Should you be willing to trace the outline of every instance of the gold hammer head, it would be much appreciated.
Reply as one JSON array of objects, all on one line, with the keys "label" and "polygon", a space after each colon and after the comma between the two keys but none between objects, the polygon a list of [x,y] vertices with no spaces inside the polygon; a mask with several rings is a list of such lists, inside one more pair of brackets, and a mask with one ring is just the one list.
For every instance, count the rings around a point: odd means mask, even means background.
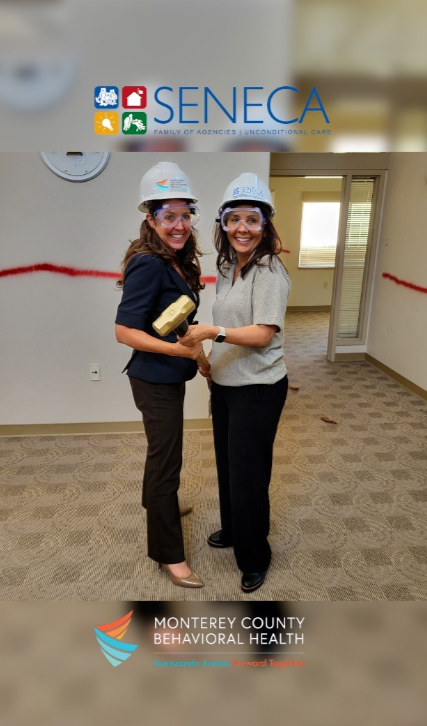
[{"label": "gold hammer head", "polygon": [[165,337],[182,323],[185,321],[188,316],[195,308],[195,304],[188,296],[182,295],[173,304],[169,305],[157,319],[153,323],[153,328],[160,336]]}]

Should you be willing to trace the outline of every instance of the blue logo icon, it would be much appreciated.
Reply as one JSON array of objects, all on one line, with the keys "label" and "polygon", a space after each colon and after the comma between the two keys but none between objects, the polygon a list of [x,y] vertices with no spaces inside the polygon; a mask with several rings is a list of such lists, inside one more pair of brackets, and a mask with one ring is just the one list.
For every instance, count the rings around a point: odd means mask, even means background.
[{"label": "blue logo icon", "polygon": [[119,91],[118,87],[112,86],[106,86],[104,87],[100,86],[96,86],[94,93],[94,104],[96,108],[107,108],[111,109],[113,108],[117,108],[119,104]]},{"label": "blue logo icon", "polygon": [[113,622],[101,625],[95,626],[94,631],[102,652],[106,658],[115,668],[128,659],[135,651],[139,645],[121,642],[129,626],[133,612],[131,610],[127,615]]}]

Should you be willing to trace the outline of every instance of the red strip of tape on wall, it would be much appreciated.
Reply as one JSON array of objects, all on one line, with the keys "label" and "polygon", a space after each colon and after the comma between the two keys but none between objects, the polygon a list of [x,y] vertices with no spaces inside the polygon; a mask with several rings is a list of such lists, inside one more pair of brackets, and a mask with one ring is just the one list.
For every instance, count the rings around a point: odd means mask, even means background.
[{"label": "red strip of tape on wall", "polygon": [[383,273],[382,276],[383,278],[388,279],[394,282],[399,285],[401,285],[415,291],[427,294],[427,287],[422,287],[413,283],[400,279],[395,276],[388,273]]},{"label": "red strip of tape on wall", "polygon": [[[112,272],[99,270],[81,269],[72,267],[55,265],[50,263],[37,263],[37,264],[4,269],[0,270],[0,277],[35,273],[36,272],[47,272],[75,277],[87,276],[92,277],[120,279],[121,272]],[[216,276],[202,276],[201,281],[208,284],[214,284],[216,280]]]}]

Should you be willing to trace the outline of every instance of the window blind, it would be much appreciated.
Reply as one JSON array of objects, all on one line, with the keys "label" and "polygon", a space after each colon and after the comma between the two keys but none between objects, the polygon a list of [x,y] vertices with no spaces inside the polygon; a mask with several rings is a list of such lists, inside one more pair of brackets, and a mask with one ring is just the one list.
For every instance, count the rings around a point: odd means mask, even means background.
[{"label": "window blind", "polygon": [[373,199],[375,178],[364,178],[354,177],[351,182],[347,227],[344,251],[343,271],[337,334],[337,338],[359,338],[360,315],[366,257],[368,248],[373,207]]}]

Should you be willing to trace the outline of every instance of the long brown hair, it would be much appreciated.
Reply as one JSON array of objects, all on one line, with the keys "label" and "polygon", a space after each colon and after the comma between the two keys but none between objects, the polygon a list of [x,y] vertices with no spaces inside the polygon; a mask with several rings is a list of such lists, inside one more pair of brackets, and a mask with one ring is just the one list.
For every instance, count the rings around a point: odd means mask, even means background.
[{"label": "long brown hair", "polygon": [[[271,219],[271,213],[269,207],[257,201],[251,202],[260,208],[266,221],[263,231],[263,236],[261,242],[256,248],[246,264],[239,272],[242,279],[254,265],[265,266],[265,263],[260,263],[261,258],[265,257],[269,257],[268,264],[271,270],[273,258],[277,257],[281,264],[286,268],[282,261],[278,256],[282,249],[282,243],[278,233]],[[233,264],[236,260],[236,254],[229,242],[226,232],[223,229],[218,219],[214,232],[214,245],[218,253],[216,264],[219,273],[224,276],[224,266],[228,263]],[[241,200],[229,204],[229,208],[235,208],[242,204]]]},{"label": "long brown hair", "polygon": [[[189,237],[182,250],[174,251],[161,240],[155,229],[151,227],[145,218],[141,225],[139,238],[131,241],[121,265],[122,276],[116,283],[118,288],[122,288],[124,283],[124,273],[131,258],[136,254],[149,254],[155,256],[163,261],[165,265],[170,266],[179,265],[185,280],[193,292],[198,292],[206,286],[200,281],[201,269],[199,258],[203,254],[198,246],[197,233],[193,227]],[[153,217],[155,212],[165,201],[157,201],[147,202],[148,213]],[[182,203],[187,203],[184,199]]]}]

